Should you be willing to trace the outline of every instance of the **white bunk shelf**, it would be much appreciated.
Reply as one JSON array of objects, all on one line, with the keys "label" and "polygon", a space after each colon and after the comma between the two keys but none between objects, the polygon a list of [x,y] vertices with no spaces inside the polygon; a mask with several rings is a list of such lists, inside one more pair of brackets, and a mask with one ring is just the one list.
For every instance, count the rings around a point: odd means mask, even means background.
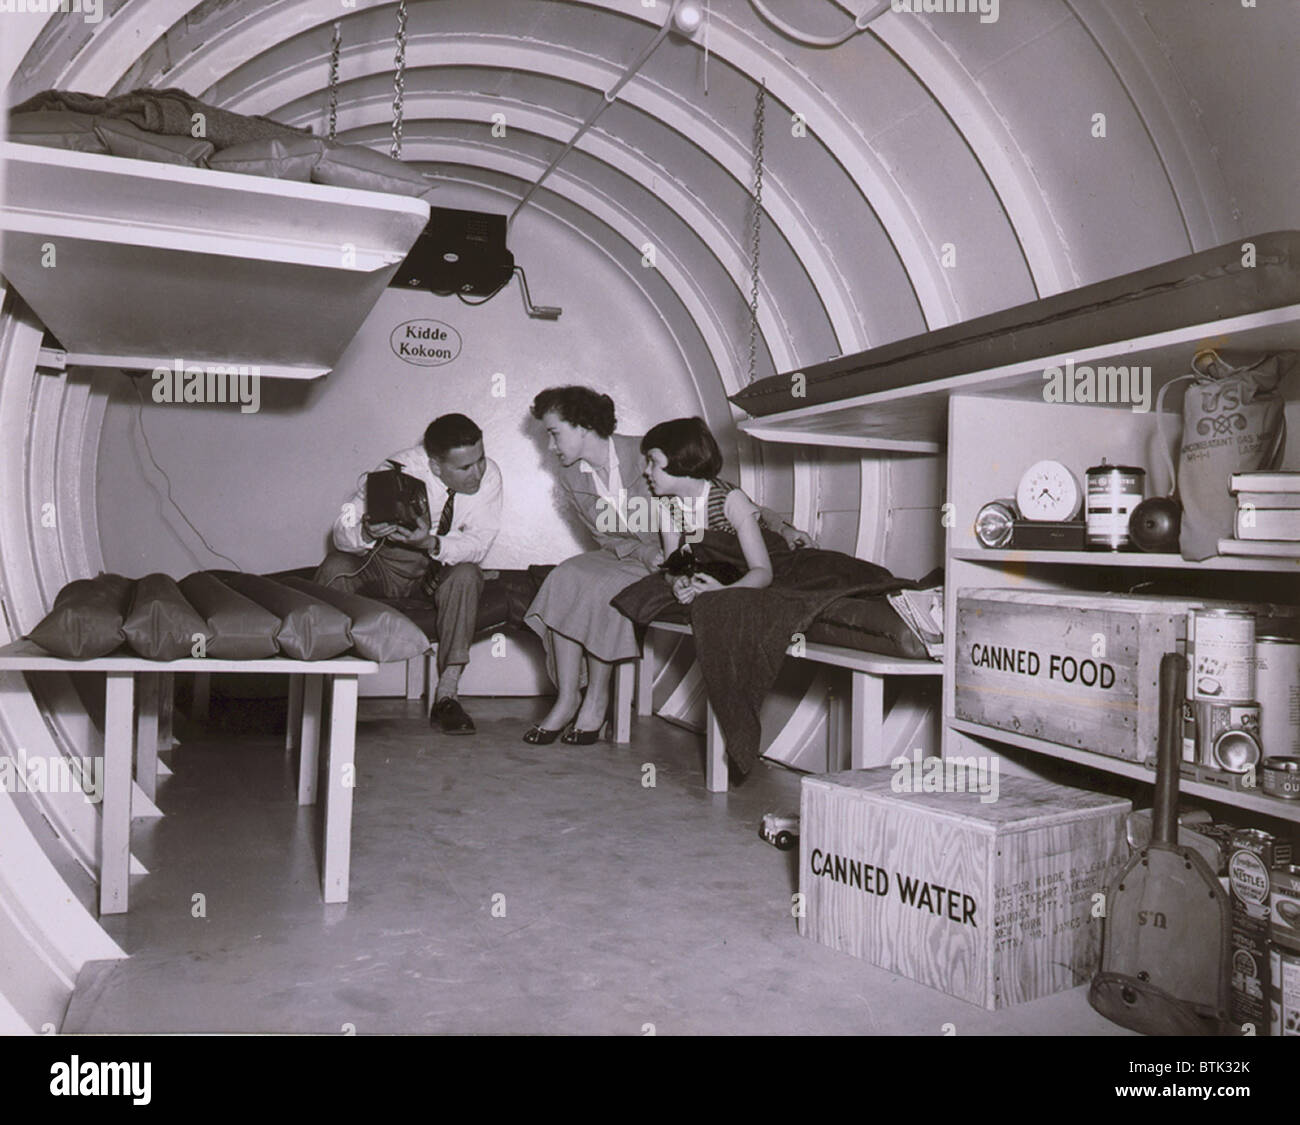
[{"label": "white bunk shelf", "polygon": [[[983,741],[999,742],[1154,785],[1156,771],[1147,765],[1074,748],[1032,737],[985,726],[969,721],[948,717],[946,721],[950,728]],[[1300,802],[1268,796],[1257,792],[1235,791],[1218,786],[1182,778],[1179,783],[1179,793],[1245,809],[1295,823],[1300,823]]]},{"label": "white bunk shelf", "polygon": [[[1202,347],[1267,352],[1300,348],[1300,305],[1291,305],[1192,325],[1161,333],[1114,341],[1074,351],[1051,354],[947,378],[748,419],[739,423],[739,429],[763,441],[848,447],[894,452],[939,453],[945,449],[949,398],[956,394],[982,394],[1043,403],[1043,370],[1073,361],[1075,366],[1103,364],[1152,367],[1151,406],[1161,385],[1189,371],[1190,359]],[[1168,407],[1175,408],[1180,401],[1181,387],[1169,392]],[[1130,411],[1129,403],[1098,405],[1098,409]]]},{"label": "white bunk shelf", "polygon": [[249,365],[268,377],[315,378],[328,372],[345,350],[429,219],[429,204],[414,198],[5,142],[0,147],[4,176],[0,207],[0,270],[66,351],[68,364],[136,369],[185,364]]},{"label": "white bunk shelf", "polygon": [[1185,560],[1179,554],[1113,552],[960,548],[951,551],[951,558],[962,561],[1002,566],[1074,566],[1165,569],[1196,571],[1256,572],[1300,575],[1300,559],[1219,556],[1198,562]]}]

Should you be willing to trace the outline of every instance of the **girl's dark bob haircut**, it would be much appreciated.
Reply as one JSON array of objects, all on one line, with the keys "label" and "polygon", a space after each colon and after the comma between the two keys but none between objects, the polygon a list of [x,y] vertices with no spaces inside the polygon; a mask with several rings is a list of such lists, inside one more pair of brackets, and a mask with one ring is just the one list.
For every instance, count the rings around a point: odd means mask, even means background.
[{"label": "girl's dark bob haircut", "polygon": [[584,428],[592,431],[602,438],[608,438],[614,433],[616,424],[615,406],[612,398],[591,388],[578,385],[571,385],[543,389],[533,400],[531,411],[534,418],[541,420],[546,413],[553,412],[570,425]]},{"label": "girl's dark bob haircut", "polygon": [[674,476],[710,480],[717,476],[723,466],[723,458],[717,443],[703,419],[697,416],[664,421],[652,427],[641,440],[641,452],[646,455],[652,449],[659,449],[666,457],[666,472]]}]

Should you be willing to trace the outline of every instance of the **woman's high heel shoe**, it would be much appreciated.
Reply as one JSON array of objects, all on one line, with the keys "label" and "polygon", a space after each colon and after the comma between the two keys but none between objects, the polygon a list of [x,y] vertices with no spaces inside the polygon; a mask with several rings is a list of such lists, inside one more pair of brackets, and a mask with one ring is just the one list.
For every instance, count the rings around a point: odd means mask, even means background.
[{"label": "woman's high heel shoe", "polygon": [[602,739],[609,724],[605,722],[598,728],[591,730],[582,730],[572,725],[562,736],[561,741],[566,744],[573,745],[591,745]]},{"label": "woman's high heel shoe", "polygon": [[523,742],[535,745],[548,745],[554,742],[562,733],[561,729],[549,730],[538,725],[533,725],[522,737]]}]

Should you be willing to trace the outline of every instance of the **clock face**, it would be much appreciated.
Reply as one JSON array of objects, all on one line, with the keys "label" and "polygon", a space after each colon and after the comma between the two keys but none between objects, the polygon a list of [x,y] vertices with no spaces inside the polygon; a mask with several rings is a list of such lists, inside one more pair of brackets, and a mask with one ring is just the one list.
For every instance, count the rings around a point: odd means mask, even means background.
[{"label": "clock face", "polygon": [[1045,460],[1034,464],[1024,473],[1018,486],[1016,500],[1022,518],[1037,521],[1064,521],[1073,519],[1080,511],[1082,496],[1079,481],[1067,467],[1057,461]]}]

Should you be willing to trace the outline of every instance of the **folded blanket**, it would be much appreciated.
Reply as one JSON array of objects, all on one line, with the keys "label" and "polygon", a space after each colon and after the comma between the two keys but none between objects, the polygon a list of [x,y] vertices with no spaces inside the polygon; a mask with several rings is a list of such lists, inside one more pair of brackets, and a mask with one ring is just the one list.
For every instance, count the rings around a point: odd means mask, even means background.
[{"label": "folded blanket", "polygon": [[37,94],[9,110],[13,114],[42,110],[61,109],[113,118],[122,118],[149,132],[167,135],[194,136],[195,113],[203,114],[203,138],[211,142],[218,151],[246,141],[311,135],[311,129],[291,127],[261,116],[239,114],[207,104],[180,89],[170,88],[157,90],[146,88],[107,98],[70,91],[48,90]]},{"label": "folded blanket", "polygon": [[[882,594],[922,586],[918,581],[895,578],[887,569],[839,552],[810,549],[789,551],[778,537],[765,532],[774,572],[773,584],[763,589],[731,588],[699,595],[689,604],[689,616],[699,661],[713,709],[724,735],[727,752],[739,774],[748,774],[760,753],[760,708],[777,677],[787,648],[796,632],[805,634],[819,615],[832,603],[845,596]],[[627,587],[610,603],[641,626],[658,619],[679,619],[680,608],[662,574],[653,574]],[[695,550],[696,556],[720,556],[737,563],[735,538],[707,531]]]}]

